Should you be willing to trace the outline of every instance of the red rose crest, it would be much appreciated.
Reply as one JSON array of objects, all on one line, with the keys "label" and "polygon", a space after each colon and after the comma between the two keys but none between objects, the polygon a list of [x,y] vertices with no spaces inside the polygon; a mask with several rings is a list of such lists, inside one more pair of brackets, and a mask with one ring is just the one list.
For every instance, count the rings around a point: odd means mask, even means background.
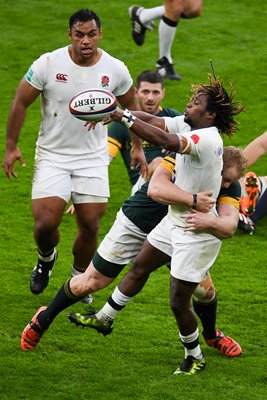
[{"label": "red rose crest", "polygon": [[110,80],[108,76],[102,76],[101,81],[101,86],[103,87],[107,87],[109,84]]},{"label": "red rose crest", "polygon": [[194,134],[191,136],[192,141],[193,139],[194,144],[197,144],[199,141],[200,137],[198,135]]}]

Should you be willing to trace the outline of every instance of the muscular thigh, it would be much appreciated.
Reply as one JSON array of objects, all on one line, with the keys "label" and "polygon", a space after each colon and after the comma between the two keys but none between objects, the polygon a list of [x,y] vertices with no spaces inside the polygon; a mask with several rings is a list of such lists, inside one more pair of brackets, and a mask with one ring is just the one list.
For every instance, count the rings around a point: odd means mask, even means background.
[{"label": "muscular thigh", "polygon": [[84,228],[86,229],[89,227],[96,229],[98,228],[100,219],[104,213],[107,205],[107,203],[80,203],[82,204],[77,204],[75,205],[76,217],[77,224],[80,228]]},{"label": "muscular thigh", "polygon": [[145,273],[149,273],[161,266],[164,265],[170,261],[170,257],[169,256],[153,246],[147,241],[149,240],[145,240],[140,252],[136,258],[134,262],[134,267],[143,270],[147,272]]},{"label": "muscular thigh", "polygon": [[39,223],[44,224],[47,226],[56,227],[60,224],[65,207],[66,203],[62,198],[58,197],[46,197],[48,198],[32,199],[32,207],[35,223]]}]

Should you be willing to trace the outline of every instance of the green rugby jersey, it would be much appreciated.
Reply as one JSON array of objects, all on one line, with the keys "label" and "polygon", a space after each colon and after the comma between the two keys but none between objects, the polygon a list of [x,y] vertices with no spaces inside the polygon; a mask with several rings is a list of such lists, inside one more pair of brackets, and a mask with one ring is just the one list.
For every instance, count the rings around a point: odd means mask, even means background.
[{"label": "green rugby jersey", "polygon": [[[149,233],[163,218],[167,214],[168,210],[168,206],[157,202],[152,199],[147,195],[148,183],[145,183],[136,193],[125,201],[122,206],[122,210],[126,217],[131,221],[140,229],[145,233]],[[239,182],[234,182],[227,188],[222,188],[219,194],[217,203],[220,204],[224,203],[231,204],[239,210],[239,202],[241,194],[241,186]]]}]

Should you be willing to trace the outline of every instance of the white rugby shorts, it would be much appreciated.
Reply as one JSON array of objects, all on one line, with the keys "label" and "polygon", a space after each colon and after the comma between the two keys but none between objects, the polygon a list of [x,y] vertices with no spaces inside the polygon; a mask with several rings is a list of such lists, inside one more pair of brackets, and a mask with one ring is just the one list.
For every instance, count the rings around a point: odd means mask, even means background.
[{"label": "white rugby shorts", "polygon": [[110,194],[109,191],[108,170],[108,166],[101,166],[86,168],[79,170],[73,170],[56,165],[49,160],[40,160],[35,163],[33,180],[32,185],[32,199],[37,199],[55,196],[63,198],[67,203],[71,198],[74,204],[83,203],[106,203]]},{"label": "white rugby shorts", "polygon": [[140,230],[134,223],[130,221],[120,209],[112,226],[110,230],[104,238],[97,250],[98,254],[104,259],[112,263],[119,264],[127,264],[133,261],[133,260],[137,255],[140,251],[143,244],[147,236],[147,234]]},{"label": "white rugby shorts", "polygon": [[221,240],[214,236],[206,233],[197,233],[185,231],[180,227],[174,225],[168,215],[150,232],[150,234],[146,237],[150,244],[171,257],[171,274],[174,278],[190,282],[200,283],[205,278],[210,268],[215,261],[219,252],[221,244]]}]

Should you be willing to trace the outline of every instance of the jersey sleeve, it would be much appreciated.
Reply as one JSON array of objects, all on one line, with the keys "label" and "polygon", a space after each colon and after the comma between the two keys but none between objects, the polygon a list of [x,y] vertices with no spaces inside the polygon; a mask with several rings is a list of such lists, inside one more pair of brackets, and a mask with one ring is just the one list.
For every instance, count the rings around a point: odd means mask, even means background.
[{"label": "jersey sleeve", "polygon": [[49,57],[49,53],[46,53],[33,62],[33,63],[30,67],[25,75],[25,78],[28,83],[38,90],[42,91],[44,87],[45,78],[45,74],[47,59]]},{"label": "jersey sleeve", "polygon": [[115,158],[125,145],[126,142],[129,135],[128,130],[125,126],[117,122],[112,122],[109,127],[108,132],[108,147],[109,155],[114,158]]},{"label": "jersey sleeve", "polygon": [[161,166],[167,170],[172,174],[173,174],[175,169],[176,157],[175,153],[170,153],[169,155],[165,156],[163,160],[160,162],[160,166]]},{"label": "jersey sleeve", "polygon": [[108,148],[109,156],[113,158],[116,158],[118,154],[122,147],[121,143],[120,143],[115,139],[109,136],[108,137]]}]

